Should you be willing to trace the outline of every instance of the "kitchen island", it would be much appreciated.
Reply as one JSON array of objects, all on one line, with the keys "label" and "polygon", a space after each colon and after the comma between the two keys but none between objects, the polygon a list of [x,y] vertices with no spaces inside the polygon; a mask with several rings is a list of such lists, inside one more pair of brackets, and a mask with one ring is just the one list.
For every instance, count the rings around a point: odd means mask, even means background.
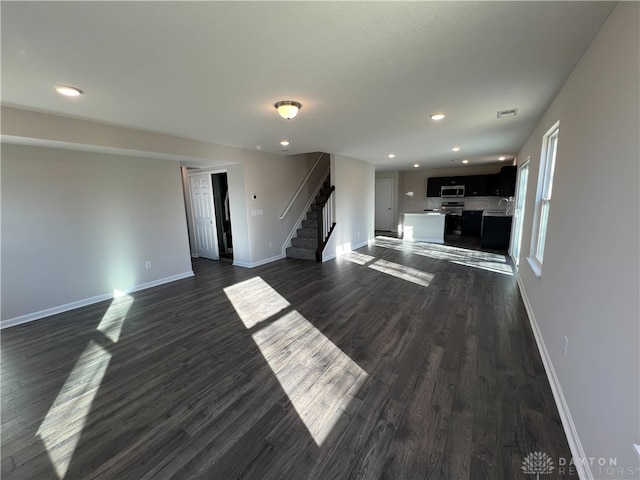
[{"label": "kitchen island", "polygon": [[415,241],[444,244],[445,219],[446,215],[438,212],[432,212],[430,213],[404,213],[403,230],[403,240]]}]

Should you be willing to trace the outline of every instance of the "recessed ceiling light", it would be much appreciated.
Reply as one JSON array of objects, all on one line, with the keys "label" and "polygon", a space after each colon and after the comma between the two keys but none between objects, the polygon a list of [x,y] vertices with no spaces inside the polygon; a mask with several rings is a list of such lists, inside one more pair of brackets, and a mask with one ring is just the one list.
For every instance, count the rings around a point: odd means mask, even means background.
[{"label": "recessed ceiling light", "polygon": [[393,159],[391,158],[395,158],[396,155],[392,153],[391,152],[388,156],[388,158]]},{"label": "recessed ceiling light", "polygon": [[445,115],[442,113],[431,114],[430,117],[431,119],[437,121],[441,120],[445,118]]},{"label": "recessed ceiling light", "polygon": [[258,144],[256,145],[255,146],[256,150],[262,150],[263,146],[262,148],[262,145]]},{"label": "recessed ceiling light", "polygon": [[506,157],[505,156],[501,156],[497,159],[500,161],[502,161],[506,160]]},{"label": "recessed ceiling light", "polygon": [[420,165],[416,163],[417,164],[412,165],[415,167],[413,168],[419,168]]},{"label": "recessed ceiling light", "polygon": [[55,89],[59,94],[66,96],[73,97],[81,95],[83,91],[75,87],[66,85],[57,85],[56,84]]},{"label": "recessed ceiling light", "polygon": [[469,160],[467,159],[465,159],[463,160],[462,161],[463,164],[468,164],[469,162]]},{"label": "recessed ceiling light", "polygon": [[455,152],[456,152],[460,151],[460,147],[456,146],[450,149]]},{"label": "recessed ceiling light", "polygon": [[285,140],[284,140],[280,142],[280,145],[284,146],[288,146],[290,143],[289,141]]}]

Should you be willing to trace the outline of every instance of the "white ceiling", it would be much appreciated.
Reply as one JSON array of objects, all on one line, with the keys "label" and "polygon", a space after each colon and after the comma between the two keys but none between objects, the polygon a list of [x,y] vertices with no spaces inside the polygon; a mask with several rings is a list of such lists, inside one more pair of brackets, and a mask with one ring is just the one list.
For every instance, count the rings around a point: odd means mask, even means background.
[{"label": "white ceiling", "polygon": [[[290,154],[324,150],[375,163],[377,170],[411,169],[415,161],[423,167],[453,166],[452,159],[470,159],[470,165],[495,161],[499,155],[515,155],[615,4],[609,2],[120,2],[2,2],[2,104],[251,149],[260,144],[266,152]],[[285,98],[304,104],[297,118],[287,121],[278,116],[272,104]],[[55,84],[72,84],[86,92],[75,100],[61,97],[52,90]],[[496,119],[497,110],[519,108],[517,117]],[[428,118],[430,113],[442,111],[448,116],[437,124]],[[281,139],[291,141],[287,152],[281,152]],[[462,148],[457,154],[450,150],[456,145]]]}]

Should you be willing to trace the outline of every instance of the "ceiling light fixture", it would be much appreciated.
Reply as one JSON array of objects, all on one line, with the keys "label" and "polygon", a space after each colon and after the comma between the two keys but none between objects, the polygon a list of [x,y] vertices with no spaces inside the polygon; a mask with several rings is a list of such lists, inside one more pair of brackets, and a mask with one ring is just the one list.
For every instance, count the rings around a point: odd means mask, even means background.
[{"label": "ceiling light fixture", "polygon": [[502,161],[506,160],[506,157],[505,156],[501,156],[497,159],[500,161]]},{"label": "ceiling light fixture", "polygon": [[285,140],[284,140],[280,142],[280,145],[284,146],[288,146],[290,143],[289,141]]},{"label": "ceiling light fixture", "polygon": [[430,115],[430,117],[432,120],[437,121],[441,120],[445,118],[445,115],[442,113],[438,113]]},{"label": "ceiling light fixture", "polygon": [[469,162],[469,160],[467,159],[465,159],[463,160],[462,161],[463,164],[468,164]]},{"label": "ceiling light fixture", "polygon": [[420,165],[416,163],[417,164],[412,165],[415,167],[413,168],[419,168]]},{"label": "ceiling light fixture", "polygon": [[460,151],[460,147],[456,146],[450,149],[455,152],[456,152]]},{"label": "ceiling light fixture", "polygon": [[281,117],[286,119],[290,119],[294,118],[297,114],[302,105],[299,102],[286,100],[284,101],[280,101],[274,104],[274,106],[277,110]]},{"label": "ceiling light fixture", "polygon": [[55,90],[60,94],[65,96],[72,97],[80,96],[83,92],[83,91],[75,87],[67,85],[55,85]]},{"label": "ceiling light fixture", "polygon": [[391,152],[388,156],[388,158],[392,159],[395,158],[396,155],[392,153]]}]

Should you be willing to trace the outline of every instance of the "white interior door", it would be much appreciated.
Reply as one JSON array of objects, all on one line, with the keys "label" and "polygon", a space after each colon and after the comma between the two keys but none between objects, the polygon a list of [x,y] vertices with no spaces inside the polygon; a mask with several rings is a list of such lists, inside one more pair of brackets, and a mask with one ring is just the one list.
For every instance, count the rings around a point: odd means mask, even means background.
[{"label": "white interior door", "polygon": [[382,179],[380,180],[376,180],[375,191],[375,230],[388,231],[392,230],[393,210],[393,179]]},{"label": "white interior door", "polygon": [[524,212],[529,168],[529,161],[527,160],[520,168],[518,174],[516,201],[514,216],[514,223],[512,243],[512,250],[511,254],[516,268],[519,266],[522,236]]},{"label": "white interior door", "polygon": [[219,259],[218,244],[213,204],[212,183],[210,174],[190,175],[190,187],[193,221],[196,247],[198,256],[215,260]]}]

